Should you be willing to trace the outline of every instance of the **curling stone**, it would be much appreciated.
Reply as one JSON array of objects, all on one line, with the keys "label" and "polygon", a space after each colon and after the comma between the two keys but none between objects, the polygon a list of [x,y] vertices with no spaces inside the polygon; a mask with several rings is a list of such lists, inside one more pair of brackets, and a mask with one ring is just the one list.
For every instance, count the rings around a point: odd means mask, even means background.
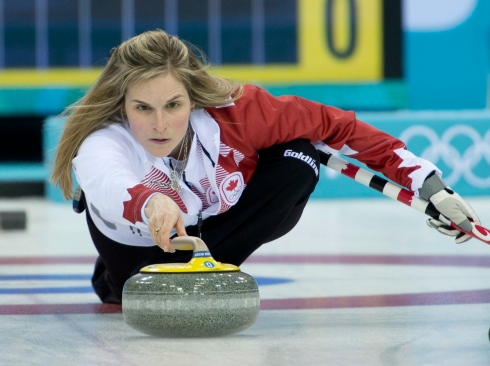
[{"label": "curling stone", "polygon": [[257,283],[253,277],[241,271],[239,267],[215,261],[204,242],[196,237],[178,237],[172,240],[173,247],[180,250],[193,250],[192,259],[187,263],[155,264],[142,268],[139,273],[128,279],[123,287],[122,300],[122,309],[125,322],[131,327],[145,334],[160,337],[208,337],[229,335],[245,330],[256,322],[260,307],[260,299]]},{"label": "curling stone", "polygon": [[26,228],[27,216],[26,211],[21,210],[17,211],[0,211],[0,231],[5,230],[3,231],[16,230],[25,230]]}]

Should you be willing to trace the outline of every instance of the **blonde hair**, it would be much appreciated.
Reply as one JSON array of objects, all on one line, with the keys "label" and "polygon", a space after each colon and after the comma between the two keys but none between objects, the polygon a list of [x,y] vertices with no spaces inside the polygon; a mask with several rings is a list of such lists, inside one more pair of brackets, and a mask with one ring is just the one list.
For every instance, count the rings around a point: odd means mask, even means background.
[{"label": "blonde hair", "polygon": [[161,30],[157,30],[143,33],[126,41],[111,51],[107,64],[97,81],[80,100],[66,109],[62,114],[66,121],[59,145],[54,155],[54,163],[51,181],[60,188],[66,199],[72,199],[73,181],[71,172],[72,162],[82,143],[90,134],[112,123],[123,123],[124,99],[128,86],[170,72],[183,83],[187,90],[191,101],[195,103],[195,108],[213,107],[227,104],[238,99],[243,91],[243,86],[235,82],[212,75],[207,72],[209,64],[203,54],[193,46]]}]

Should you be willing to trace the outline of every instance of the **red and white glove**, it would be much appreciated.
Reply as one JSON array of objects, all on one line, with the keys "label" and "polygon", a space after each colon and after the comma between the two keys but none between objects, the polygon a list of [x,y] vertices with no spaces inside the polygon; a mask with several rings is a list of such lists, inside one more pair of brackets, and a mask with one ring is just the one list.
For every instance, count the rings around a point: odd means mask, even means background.
[{"label": "red and white glove", "polygon": [[470,220],[474,223],[480,225],[480,220],[469,204],[464,201],[461,196],[449,188],[435,172],[434,172],[427,177],[419,191],[420,197],[429,200],[442,215],[441,220],[431,218],[427,220],[427,225],[445,235],[455,237],[455,241],[458,245],[472,238],[463,232],[454,228],[445,222],[444,218],[452,222],[465,231],[472,232],[472,225]]}]

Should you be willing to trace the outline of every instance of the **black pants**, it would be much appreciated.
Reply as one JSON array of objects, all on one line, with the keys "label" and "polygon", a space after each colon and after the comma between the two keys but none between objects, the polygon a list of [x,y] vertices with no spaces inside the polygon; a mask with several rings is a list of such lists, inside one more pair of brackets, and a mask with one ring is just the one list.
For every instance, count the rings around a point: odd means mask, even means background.
[{"label": "black pants", "polygon": [[[295,140],[288,143],[275,146],[259,151],[259,161],[255,172],[237,203],[227,211],[219,215],[210,217],[204,221],[201,230],[202,239],[207,245],[213,257],[220,262],[240,265],[256,250],[263,244],[274,240],[288,233],[298,222],[305,206],[318,181],[319,158],[316,150],[307,140]],[[121,303],[122,289],[125,281],[146,265],[158,263],[187,262],[191,259],[192,251],[177,251],[173,253],[165,253],[159,246],[147,247],[139,247],[120,244],[104,236],[95,226],[87,210],[87,221],[91,236],[99,255],[92,280],[93,288],[103,302]],[[188,235],[198,236],[197,226],[189,226],[185,228]],[[293,152],[292,156],[284,156],[287,149]]]}]

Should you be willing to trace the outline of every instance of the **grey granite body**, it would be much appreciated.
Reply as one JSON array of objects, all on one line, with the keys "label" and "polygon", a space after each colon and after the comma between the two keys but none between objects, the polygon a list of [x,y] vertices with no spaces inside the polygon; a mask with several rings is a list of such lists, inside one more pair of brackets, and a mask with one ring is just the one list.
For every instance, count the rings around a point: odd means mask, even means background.
[{"label": "grey granite body", "polygon": [[122,306],[124,319],[129,326],[145,334],[161,337],[200,337],[223,336],[239,332],[251,326],[256,322],[260,307],[260,298],[257,284],[253,277],[240,271],[234,272],[178,273],[159,273],[155,274],[141,273],[130,278],[125,284],[123,289]]}]

